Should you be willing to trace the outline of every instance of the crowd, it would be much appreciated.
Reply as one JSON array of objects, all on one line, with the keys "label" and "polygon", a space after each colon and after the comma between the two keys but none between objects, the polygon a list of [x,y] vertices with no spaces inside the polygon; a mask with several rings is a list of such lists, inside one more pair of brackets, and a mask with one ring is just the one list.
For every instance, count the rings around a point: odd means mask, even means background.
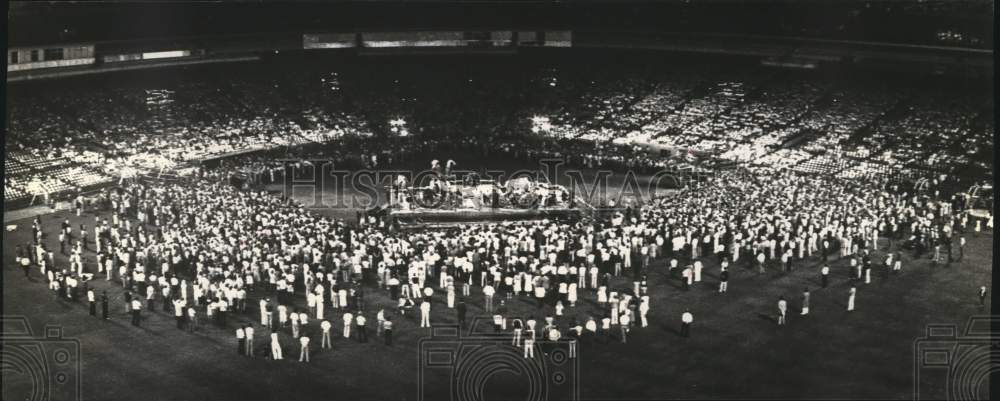
[{"label": "crowd", "polygon": [[[934,95],[854,82],[815,83],[813,77],[751,68],[600,70],[531,69],[522,84],[496,79],[503,66],[449,78],[447,66],[428,80],[424,70],[412,69],[388,83],[383,66],[333,76],[317,67],[235,74],[225,68],[159,82],[101,88],[68,85],[60,98],[23,93],[10,105],[11,150],[5,189],[14,196],[68,192],[116,180],[120,186],[89,205],[78,198],[74,206],[95,216],[90,228],[62,223],[60,232],[45,232],[36,218],[32,241],[17,248],[17,259],[27,275],[36,266],[60,299],[88,298],[94,315],[98,296],[86,287],[92,279],[120,283],[133,325],[158,308],[176,319],[178,328],[193,331],[205,323],[236,331],[242,355],[268,354],[280,360],[290,340],[301,349],[299,359],[307,362],[310,337],[330,348],[332,331],[367,342],[369,326],[389,345],[400,325],[426,327],[448,315],[464,324],[469,307],[493,317],[494,329],[531,355],[535,340],[627,341],[629,331],[649,326],[650,290],[646,279],[651,262],[665,259],[670,278],[685,289],[705,279],[704,266],[719,264],[718,291],[726,293],[730,269],[790,270],[820,262],[823,285],[829,282],[829,260],[844,258],[852,261],[843,276],[855,281],[846,303],[851,310],[873,275],[901,271],[901,249],[948,264],[956,247],[963,253],[965,231],[992,228],[992,219],[972,219],[937,174],[985,160],[992,123],[979,98],[948,92]],[[252,183],[273,182],[284,166],[280,158],[336,160],[343,167],[388,168],[436,151],[533,159],[557,157],[579,166],[654,171],[676,164],[648,149],[708,151],[723,159],[746,161],[753,167],[722,171],[697,185],[604,218],[577,222],[521,222],[402,232],[383,220],[364,216],[357,225],[315,214],[294,201],[253,189],[239,190],[227,179],[238,173]],[[126,171],[171,171],[190,161],[246,152],[202,168],[196,177],[175,181],[123,180]],[[915,177],[934,176],[933,185],[922,193],[891,179],[892,170],[903,170]],[[528,317],[514,314],[509,306],[513,299],[530,299],[537,307]],[[371,290],[387,294],[390,302],[367,308]],[[71,263],[55,266],[53,239]],[[808,314],[808,297],[826,296],[804,290],[800,308]],[[682,331],[687,336],[694,315],[684,312]],[[789,301],[781,299],[779,310],[783,324]]]},{"label": "crowd", "polygon": [[[896,88],[884,82],[866,78],[839,83],[817,80],[807,74],[782,72],[774,73],[742,69],[738,71],[712,74],[684,71],[651,89],[635,87],[632,77],[607,80],[593,89],[589,88],[560,95],[580,100],[579,110],[598,110],[590,114],[557,112],[546,119],[544,127],[533,131],[558,138],[576,138],[599,142],[622,144],[650,144],[661,147],[709,152],[719,158],[806,172],[838,175],[844,178],[877,176],[910,179],[932,172],[987,171],[990,152],[984,134],[992,127],[988,100],[978,95],[947,90],[917,91]],[[573,82],[563,78],[558,86],[573,86]],[[606,110],[615,113],[609,124]],[[673,84],[674,78],[686,84]]]},{"label": "crowd", "polygon": [[[319,64],[300,68],[242,66],[212,67],[166,76],[124,78],[109,87],[101,80],[73,82],[60,87],[61,97],[44,96],[46,87],[12,88],[8,127],[10,144],[19,152],[12,158],[29,165],[40,160],[63,160],[67,168],[85,167],[86,176],[67,175],[70,187],[113,180],[136,170],[156,173],[177,169],[192,161],[254,150],[284,150],[312,143],[333,143],[325,152],[333,158],[350,157],[362,153],[399,154],[417,140],[434,147],[445,141],[488,149],[529,150],[521,145],[542,142],[545,148],[536,153],[574,155],[588,165],[611,164],[660,168],[677,162],[642,149],[702,152],[717,158],[845,177],[888,176],[916,177],[932,172],[988,172],[991,155],[992,111],[987,97],[973,91],[935,87],[916,89],[878,77],[832,80],[807,72],[793,72],[741,65],[730,68],[652,61],[642,68],[539,66],[484,65],[481,69],[459,71],[445,61],[431,70],[417,66],[389,71],[387,66],[362,64],[344,67],[340,75]],[[15,177],[10,195],[23,195],[25,181],[49,175],[45,169],[30,166],[24,177]],[[355,138],[374,138],[366,151]]]},{"label": "crowd", "polygon": [[[614,235],[615,229],[579,225],[505,225],[409,235],[389,232],[372,219],[355,231],[339,221],[316,217],[291,202],[262,193],[241,192],[224,185],[200,181],[194,184],[165,187],[132,186],[111,199],[112,218],[96,226],[97,273],[116,280],[148,301],[147,309],[160,302],[165,310],[179,298],[189,307],[206,306],[205,313],[224,324],[226,310],[244,310],[247,291],[262,291],[274,296],[262,299],[261,324],[275,329],[290,324],[296,337],[302,312],[292,308],[298,291],[306,293],[309,312],[321,321],[327,301],[334,310],[358,310],[364,301],[361,281],[387,289],[402,316],[416,304],[421,304],[422,325],[427,325],[432,288],[447,292],[448,308],[456,308],[456,297],[467,298],[473,285],[485,295],[485,311],[502,310],[504,301],[523,293],[535,297],[541,305],[551,305],[557,317],[576,305],[578,288],[596,290],[616,323],[618,313],[635,313],[646,288],[639,285],[642,268],[636,241]],[[636,283],[630,295],[607,289],[610,273],[621,275],[623,268],[632,272]],[[583,266],[585,259],[592,265],[590,269],[565,266],[573,261]],[[535,332],[534,319],[528,319],[526,329]],[[583,239],[567,234],[591,232]],[[192,289],[188,297],[188,281],[177,277],[189,277]],[[597,243],[598,251],[588,251]]]},{"label": "crowd", "polygon": [[[100,80],[69,83],[60,88],[60,97],[46,96],[44,88],[28,88],[13,92],[18,101],[9,103],[9,143],[19,151],[7,155],[27,165],[37,161],[61,161],[71,187],[84,188],[128,175],[128,171],[158,172],[175,170],[180,164],[228,154],[329,141],[346,136],[369,134],[355,116],[339,111],[324,110],[319,84],[309,87],[302,77],[248,74],[237,77],[228,75],[224,85],[207,84],[203,79],[180,78],[150,85],[117,82],[110,86]],[[41,167],[31,167],[26,176],[45,176],[47,171]],[[89,171],[85,174],[80,172],[81,167]]]},{"label": "crowd", "polygon": [[[367,343],[370,319],[375,333],[391,346],[393,325],[428,327],[452,316],[464,326],[470,306],[493,318],[494,330],[533,357],[535,341],[546,339],[577,346],[578,342],[627,341],[628,333],[649,326],[650,292],[665,290],[647,285],[647,274],[667,274],[685,290],[707,278],[704,265],[719,263],[718,292],[726,293],[730,269],[789,271],[819,264],[824,288],[832,272],[855,282],[845,298],[848,312],[857,306],[855,298],[876,275],[902,272],[900,252],[911,248],[914,258],[930,256],[937,264],[963,257],[966,232],[992,228],[992,220],[971,219],[960,203],[932,185],[925,194],[881,180],[825,178],[760,166],[718,174],[705,182],[637,207],[628,207],[605,219],[570,222],[514,222],[403,232],[371,215],[354,224],[316,215],[292,200],[259,191],[242,191],[212,176],[176,182],[128,182],[91,206],[94,225],[74,227],[66,220],[57,233],[45,232],[38,217],[33,224],[32,242],[17,247],[16,257],[27,275],[37,266],[58,299],[87,299],[95,315],[97,295],[88,288],[90,280],[105,280],[122,285],[124,304],[135,326],[157,309],[176,319],[178,329],[193,330],[208,324],[236,332],[241,354],[282,359],[289,342],[299,345],[299,361],[308,362],[310,338],[321,338],[320,348],[331,348],[331,331]],[[512,314],[508,306],[515,299],[532,300],[535,313],[525,316]],[[374,304],[375,316],[366,315],[370,291],[384,291],[391,303]],[[58,266],[47,244],[56,238],[70,265]],[[829,261],[850,258],[850,271],[830,272]],[[681,318],[681,334],[690,335],[693,315],[687,310]],[[651,262],[665,258],[668,271],[650,272]],[[783,325],[788,301],[779,301],[779,322]],[[801,313],[808,313],[809,291],[805,289]],[[103,317],[107,318],[106,294],[101,294]],[[257,338],[271,340],[261,348],[254,345]],[[596,299],[596,308],[582,301]]]}]

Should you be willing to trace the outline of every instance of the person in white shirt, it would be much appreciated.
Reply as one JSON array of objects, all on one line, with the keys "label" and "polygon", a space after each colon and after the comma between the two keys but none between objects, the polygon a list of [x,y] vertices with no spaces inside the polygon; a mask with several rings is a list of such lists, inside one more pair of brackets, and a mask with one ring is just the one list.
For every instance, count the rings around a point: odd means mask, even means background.
[{"label": "person in white shirt", "polygon": [[243,327],[239,327],[236,329],[237,349],[237,355],[245,355],[246,351],[245,346],[246,348],[245,332]]},{"label": "person in white shirt", "polygon": [[287,325],[288,321],[288,313],[286,305],[280,305],[277,307],[278,313],[278,326],[283,327]]},{"label": "person in white shirt", "polygon": [[649,295],[645,295],[641,297],[641,301],[639,306],[639,310],[641,326],[644,328],[648,326],[648,317],[647,317],[649,309]]},{"label": "person in white shirt", "polygon": [[344,327],[343,332],[343,338],[350,338],[350,330],[353,320],[353,316],[350,312],[346,312],[343,316]]},{"label": "person in white shirt", "polygon": [[383,324],[383,328],[384,332],[383,335],[385,339],[385,345],[391,346],[392,342],[392,320],[387,318]]},{"label": "person in white shirt", "polygon": [[307,303],[307,307],[309,311],[315,312],[317,307],[316,304],[316,297],[314,293],[312,292],[307,291],[306,293]]},{"label": "person in white shirt", "polygon": [[224,297],[219,300],[219,323],[222,327],[226,327],[226,317],[229,311],[229,303]]},{"label": "person in white shirt", "polygon": [[301,345],[299,362],[309,362],[309,343],[310,339],[306,336],[299,337],[299,340]]},{"label": "person in white shirt", "polygon": [[[342,308],[346,308],[347,306],[348,291],[344,288],[340,288],[337,294],[338,298],[338,303],[337,307]],[[333,296],[331,293],[331,297]]]},{"label": "person in white shirt", "polygon": [[966,244],[966,240],[964,236],[964,235],[959,237],[959,249],[958,256],[956,260],[957,261],[961,261],[964,257],[964,249]]},{"label": "person in white shirt", "polygon": [[558,342],[561,337],[561,332],[557,329],[555,328],[551,328],[548,332],[548,340],[553,343]]},{"label": "person in white shirt", "polygon": [[429,318],[431,307],[430,302],[425,300],[421,303],[420,307],[421,311],[421,322],[420,327],[422,328],[427,327],[431,327],[429,322]]},{"label": "person in white shirt", "polygon": [[292,331],[292,338],[299,338],[300,334],[300,329],[299,314],[295,312],[290,314],[290,318]]},{"label": "person in white shirt", "polygon": [[785,325],[786,321],[787,303],[783,296],[779,297],[778,304],[778,322],[777,320],[778,326]]},{"label": "person in white shirt", "polygon": [[147,285],[146,288],[146,292],[147,308],[151,311],[155,310],[154,305],[154,300],[155,290],[153,285]]},{"label": "person in white shirt", "polygon": [[484,301],[484,309],[486,313],[493,313],[493,297],[495,293],[493,286],[488,284],[483,289],[483,293],[485,298]]},{"label": "person in white shirt", "polygon": [[87,293],[87,297],[89,304],[89,314],[92,316],[96,316],[96,302],[95,295],[92,289],[88,289]]},{"label": "person in white shirt", "polygon": [[681,336],[684,337],[689,337],[690,333],[690,327],[693,322],[693,315],[687,308],[682,315],[682,319]]},{"label": "person in white shirt", "polygon": [[682,274],[684,278],[683,284],[685,290],[689,290],[693,282],[693,270],[691,265],[687,265],[684,270]]},{"label": "person in white shirt", "polygon": [[268,302],[266,298],[259,301],[260,321],[261,325],[267,327],[269,326],[268,311]]},{"label": "person in white shirt", "polygon": [[177,328],[182,330],[184,321],[186,301],[178,298],[172,301],[174,309],[174,313],[176,321]]},{"label": "person in white shirt", "polygon": [[619,324],[621,332],[621,340],[622,344],[627,343],[627,334],[630,328],[630,324],[631,322],[630,318],[628,314],[623,314],[619,319]]},{"label": "person in white shirt", "polygon": [[366,343],[367,339],[366,318],[362,315],[360,311],[355,319],[356,326],[357,324],[359,342]]},{"label": "person in white shirt", "polygon": [[197,326],[197,313],[195,307],[192,305],[187,308],[187,320],[188,318],[187,326],[188,332],[194,332]]},{"label": "person in white shirt", "polygon": [[522,342],[522,333],[523,327],[522,323],[520,319],[513,319],[512,321],[513,331],[514,335],[511,344],[516,347],[520,347]]},{"label": "person in white shirt", "polygon": [[534,346],[535,340],[534,338],[535,334],[534,330],[530,329],[526,330],[526,334],[524,340],[524,358],[530,358],[528,357],[534,358]]},{"label": "person in white shirt", "polygon": [[809,311],[810,299],[810,293],[808,288],[805,288],[803,293],[803,297],[801,315],[804,315],[802,316],[808,315]]},{"label": "person in white shirt", "polygon": [[455,287],[452,281],[452,277],[449,277],[446,284],[446,290],[447,288],[446,296],[447,306],[450,310],[454,308],[455,298],[456,294],[455,293]]},{"label": "person in white shirt", "polygon": [[131,305],[132,317],[132,325],[139,326],[140,318],[140,313],[142,306],[141,301],[137,297],[132,299]]},{"label": "person in white shirt", "polygon": [[246,340],[246,356],[253,357],[254,343],[254,331],[253,327],[248,324],[244,329]]},{"label": "person in white shirt", "polygon": [[588,317],[588,319],[586,323],[585,324],[585,328],[589,333],[592,336],[596,335],[597,331],[597,324],[593,317]]},{"label": "person in white shirt", "polygon": [[828,285],[829,270],[830,270],[828,265],[824,264],[821,270],[821,284],[823,288],[826,288]]},{"label": "person in white shirt", "polygon": [[332,325],[329,321],[323,320],[320,325],[322,330],[321,349],[328,349],[332,347],[330,332]]},{"label": "person in white shirt", "polygon": [[384,309],[380,307],[377,313],[376,318],[377,322],[376,335],[381,336],[384,329],[385,317]]},{"label": "person in white shirt", "polygon": [[270,334],[271,340],[271,344],[272,360],[283,360],[282,349],[278,337],[279,333],[275,331]]}]

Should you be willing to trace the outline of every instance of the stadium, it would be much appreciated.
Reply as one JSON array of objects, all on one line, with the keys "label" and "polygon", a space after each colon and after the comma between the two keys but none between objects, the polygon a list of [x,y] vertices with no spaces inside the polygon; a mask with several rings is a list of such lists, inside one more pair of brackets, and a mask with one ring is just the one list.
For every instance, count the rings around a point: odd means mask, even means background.
[{"label": "stadium", "polygon": [[11,2],[9,6],[4,167],[3,398],[37,400],[305,400],[848,399],[990,399],[990,379],[999,358],[992,335],[994,113],[993,1],[720,0],[264,1],[208,2],[108,1]]}]

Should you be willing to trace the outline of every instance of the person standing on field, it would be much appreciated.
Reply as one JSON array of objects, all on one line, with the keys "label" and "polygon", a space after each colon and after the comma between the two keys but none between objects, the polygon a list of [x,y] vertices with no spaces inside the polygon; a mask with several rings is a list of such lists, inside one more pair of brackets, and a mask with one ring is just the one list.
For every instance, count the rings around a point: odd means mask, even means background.
[{"label": "person standing on field", "polygon": [[778,304],[778,319],[777,321],[779,326],[785,325],[786,321],[787,303],[783,296],[779,297]]},{"label": "person standing on field", "polygon": [[690,334],[690,327],[693,322],[693,314],[691,314],[690,310],[686,309],[682,316],[681,336],[687,338]]},{"label": "person standing on field", "polygon": [[810,299],[810,293],[808,288],[805,288],[803,294],[801,315],[803,316],[808,315],[809,311]]}]

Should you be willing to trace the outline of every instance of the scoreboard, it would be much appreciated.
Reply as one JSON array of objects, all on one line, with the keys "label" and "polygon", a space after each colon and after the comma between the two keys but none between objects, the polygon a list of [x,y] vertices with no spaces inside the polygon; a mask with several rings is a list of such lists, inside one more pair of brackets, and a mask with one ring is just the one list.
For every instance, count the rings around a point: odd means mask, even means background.
[{"label": "scoreboard", "polygon": [[567,31],[490,30],[492,31],[421,31],[387,32],[335,33],[303,33],[303,49],[368,48],[511,48],[520,46],[533,47],[572,47],[572,31]]}]

